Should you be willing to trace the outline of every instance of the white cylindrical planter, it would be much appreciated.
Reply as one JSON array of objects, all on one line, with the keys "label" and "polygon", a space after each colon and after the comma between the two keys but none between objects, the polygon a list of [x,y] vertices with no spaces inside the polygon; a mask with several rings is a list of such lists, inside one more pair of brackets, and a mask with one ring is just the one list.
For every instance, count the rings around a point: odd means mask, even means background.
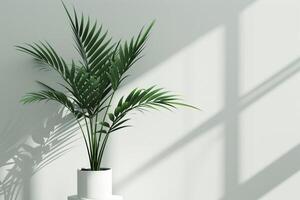
[{"label": "white cylindrical planter", "polygon": [[78,170],[77,173],[77,185],[78,197],[83,198],[89,199],[106,200],[107,198],[112,196],[112,170],[110,169],[103,169],[99,171]]}]

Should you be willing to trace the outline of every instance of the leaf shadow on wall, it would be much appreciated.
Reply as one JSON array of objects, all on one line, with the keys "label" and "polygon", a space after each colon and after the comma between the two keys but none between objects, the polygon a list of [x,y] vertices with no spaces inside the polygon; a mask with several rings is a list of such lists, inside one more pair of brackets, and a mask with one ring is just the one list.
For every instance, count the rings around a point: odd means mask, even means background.
[{"label": "leaf shadow on wall", "polygon": [[26,120],[12,120],[0,133],[0,137],[3,138],[0,143],[0,168],[2,173],[0,181],[0,195],[2,195],[5,200],[12,200],[19,199],[30,200],[31,193],[30,182],[32,176],[44,167],[60,157],[69,150],[77,139],[75,133],[78,128],[75,125],[76,121],[69,114],[65,114],[63,109],[56,107],[52,114],[45,112],[45,116],[41,119],[36,121],[29,130],[24,129],[23,123],[26,123]]},{"label": "leaf shadow on wall", "polygon": [[[156,66],[204,34],[223,23],[229,13],[242,9],[254,0],[232,0],[224,4],[222,0],[190,0],[186,1],[174,0],[170,10],[170,2],[157,0],[149,2],[134,0],[128,2],[110,2],[106,4],[100,15],[109,16],[105,24],[118,25],[115,31],[124,33],[124,21],[126,21],[126,29],[131,30],[136,30],[136,21],[141,20],[142,25],[145,23],[144,19],[151,15],[149,21],[153,19],[152,16],[157,19],[157,24],[155,30],[157,34],[153,33],[152,43],[146,56],[144,61],[140,63],[132,77],[134,79],[142,75],[150,72]],[[68,122],[64,127],[64,123],[69,120],[61,115],[57,106],[53,109],[41,107],[23,114],[27,117],[23,123],[12,121],[10,126],[2,130],[1,135],[0,152],[0,157],[1,177],[0,194],[5,195],[5,200],[11,200],[20,195],[19,191],[25,186],[30,187],[30,178],[34,173],[60,156],[69,149],[66,144],[69,138],[73,137],[73,131],[67,132],[74,122]],[[12,70],[11,74],[1,75],[1,79],[9,80],[15,74],[20,73],[16,63],[10,60],[4,64]],[[18,77],[16,85],[26,81],[24,80],[35,80],[30,73]],[[30,200],[30,188],[25,188],[25,193],[23,196],[25,200]],[[24,86],[20,88],[14,93],[22,94],[28,89]],[[37,126],[35,129],[23,130],[26,125]],[[61,16],[65,18],[65,14],[61,8],[60,2],[57,2],[58,8],[61,9]],[[4,33],[8,33],[14,30],[7,24],[7,28]],[[119,14],[111,18],[111,10]],[[93,7],[97,15],[99,15],[99,11],[97,7]],[[12,91],[14,86],[7,86],[8,90]],[[49,121],[45,128],[43,125],[45,120]],[[167,152],[158,157],[158,159],[164,157]],[[19,1],[17,7],[24,6]],[[212,15],[213,12],[218,12],[218,15]],[[37,116],[34,116],[35,113],[42,113]],[[31,143],[27,143],[28,136]],[[66,33],[70,36],[71,32]],[[134,6],[128,6],[128,3]],[[3,110],[9,111],[7,108]],[[52,116],[50,120],[48,116]]]},{"label": "leaf shadow on wall", "polygon": [[[110,16],[108,24],[117,24],[121,33],[124,28],[124,21],[130,21],[131,18],[145,19],[139,15],[157,16],[157,35],[153,34],[153,48],[148,52],[143,66],[137,69],[137,73],[134,73],[133,79],[149,72],[156,66],[198,38],[220,25],[225,25],[226,31],[226,54],[225,85],[225,108],[171,145],[142,165],[116,184],[116,190],[123,189],[169,156],[177,152],[194,139],[204,134],[209,130],[221,123],[225,123],[225,136],[226,140],[224,152],[226,158],[224,165],[224,185],[225,191],[224,200],[238,200],[247,198],[254,200],[266,193],[299,170],[299,162],[291,162],[299,152],[298,146],[263,170],[246,183],[239,183],[238,146],[239,132],[238,121],[238,114],[244,109],[271,91],[299,71],[298,59],[244,96],[240,97],[238,93],[239,52],[237,14],[255,0],[232,0],[228,1],[214,0],[192,0],[186,1],[182,4],[177,0],[171,2],[178,5],[172,8],[169,3],[154,2],[154,6],[150,5],[145,7],[144,1],[132,1],[134,10],[130,10],[130,6],[117,2],[112,2],[112,8],[120,13],[119,17],[112,17],[109,8],[101,14]],[[59,141],[69,141],[66,134],[57,134],[57,140],[49,136],[42,136],[50,133],[56,125],[50,125],[45,130],[41,126],[35,134],[38,139],[33,139],[38,146],[28,147],[25,142],[19,144],[20,138],[13,135],[23,131],[21,126],[14,130],[7,128],[2,131],[1,136],[5,141],[0,141],[0,166],[5,167],[9,165],[13,167],[2,183],[0,190],[8,195],[7,200],[13,199],[18,190],[13,187],[24,186],[33,173],[35,168],[41,169],[37,166],[45,166],[41,163],[49,163],[62,154],[58,153],[65,150],[59,147],[64,146]],[[43,117],[35,119],[35,125],[42,125],[49,114],[47,112]],[[62,116],[58,115],[54,121],[58,127],[63,125]],[[58,147],[51,153],[47,144]],[[48,161],[41,159],[49,155],[57,155],[52,158],[48,157]],[[279,170],[282,176],[278,178],[273,177]],[[135,26],[135,19],[128,29],[132,30]],[[61,128],[60,133],[66,132],[69,128]],[[32,131],[20,134],[23,136],[30,135]],[[54,114],[58,113],[59,108],[55,108]],[[26,199],[30,200],[30,191]],[[270,183],[262,186],[265,182]],[[14,126],[19,123],[12,123]]]}]

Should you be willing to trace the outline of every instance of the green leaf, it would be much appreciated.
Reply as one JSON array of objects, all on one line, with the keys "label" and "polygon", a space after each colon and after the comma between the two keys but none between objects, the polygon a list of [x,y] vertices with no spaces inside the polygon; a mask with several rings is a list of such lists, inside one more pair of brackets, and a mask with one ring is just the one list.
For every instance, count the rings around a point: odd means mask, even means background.
[{"label": "green leaf", "polygon": [[126,119],[120,121],[113,126],[112,129],[114,129],[120,126],[130,120],[130,118]]},{"label": "green leaf", "polygon": [[102,129],[102,130],[97,131],[96,133],[101,133],[99,134],[103,133],[106,134],[107,132],[107,131]]},{"label": "green leaf", "polygon": [[110,127],[109,123],[105,122],[101,122],[100,124],[108,128]]},{"label": "green leaf", "polygon": [[[178,97],[163,89],[154,86],[144,89],[137,88],[133,90],[127,95],[121,98],[112,111],[108,112],[112,107],[111,100],[118,88],[128,75],[128,70],[143,56],[142,53],[154,22],[147,27],[141,29],[135,37],[130,37],[130,40],[114,43],[107,30],[99,23],[94,19],[87,17],[82,14],[79,16],[74,8],[70,13],[65,4],[62,2],[73,33],[75,47],[81,57],[77,60],[65,61],[56,51],[54,47],[47,42],[41,42],[20,46],[16,46],[17,50],[30,55],[35,59],[42,68],[48,67],[58,72],[64,81],[59,83],[63,91],[56,90],[52,83],[48,84],[38,81],[37,82],[43,89],[36,92],[27,93],[21,100],[24,104],[43,101],[53,101],[58,103],[70,110],[78,121],[81,129],[80,119],[83,118],[86,125],[87,131],[82,131],[90,161],[91,169],[95,170],[100,168],[102,156],[110,133],[131,126],[126,124],[130,119],[126,117],[133,110],[142,111],[156,109],[166,109],[171,110],[180,106],[196,108],[184,103]],[[98,119],[98,116],[102,116],[102,112],[108,115],[109,120]],[[101,138],[101,133],[105,134],[105,139]],[[101,125],[101,131],[97,128]],[[95,137],[95,133],[100,134]]]},{"label": "green leaf", "polygon": [[[38,92],[35,92],[29,93],[22,98],[21,101],[21,102],[25,104],[42,101],[55,101],[63,105],[69,109],[73,114],[74,112],[74,106],[73,104],[66,95],[59,91],[57,91],[53,89],[48,89],[50,90],[42,90]],[[49,86],[43,85],[46,87],[48,87]]]},{"label": "green leaf", "polygon": [[121,129],[129,127],[133,127],[130,125],[123,125],[125,126],[121,126],[111,130],[111,132],[114,132],[120,129]]},{"label": "green leaf", "polygon": [[115,118],[113,114],[111,113],[108,114],[110,120],[113,121],[114,121]]},{"label": "green leaf", "polygon": [[[109,58],[112,49],[110,44],[111,40],[108,40],[105,44],[104,42],[108,32],[102,33],[102,25],[98,26],[97,21],[92,22],[89,17],[85,20],[83,14],[79,20],[76,10],[74,8],[74,18],[69,14],[68,10],[64,4],[63,4],[67,14],[69,20],[71,24],[76,44],[76,48],[80,55],[83,63],[86,69],[89,70],[97,65],[102,64],[96,69],[101,69]],[[80,20],[80,25],[78,24]],[[89,25],[94,24],[91,26]]]}]

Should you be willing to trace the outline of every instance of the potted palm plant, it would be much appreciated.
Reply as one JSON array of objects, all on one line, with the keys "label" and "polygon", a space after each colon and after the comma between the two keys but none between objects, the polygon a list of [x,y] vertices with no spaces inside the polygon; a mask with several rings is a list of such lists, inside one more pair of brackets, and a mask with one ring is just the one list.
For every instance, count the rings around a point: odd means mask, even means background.
[{"label": "potted palm plant", "polygon": [[36,92],[27,93],[21,100],[24,104],[43,101],[54,101],[64,106],[76,119],[84,140],[90,168],[78,170],[78,195],[80,198],[95,199],[104,199],[112,195],[112,169],[102,167],[102,160],[108,140],[110,135],[119,130],[129,127],[128,122],[129,121],[128,114],[136,110],[140,111],[159,108],[170,109],[182,106],[194,107],[183,103],[179,97],[161,88],[154,86],[145,89],[135,88],[128,95],[121,98],[116,105],[112,105],[112,101],[122,82],[126,79],[128,70],[132,67],[134,63],[140,59],[141,55],[153,24],[141,29],[137,36],[128,41],[120,42],[113,42],[101,25],[87,17],[83,15],[79,16],[74,8],[72,14],[63,3],[74,37],[76,50],[78,51],[80,58],[79,62],[73,60],[69,63],[57,53],[51,44],[47,42],[42,42],[17,46],[18,50],[31,55],[43,68],[46,67],[55,71],[61,76],[63,82],[59,83],[63,90],[56,89],[40,81],[36,81],[43,89]]}]

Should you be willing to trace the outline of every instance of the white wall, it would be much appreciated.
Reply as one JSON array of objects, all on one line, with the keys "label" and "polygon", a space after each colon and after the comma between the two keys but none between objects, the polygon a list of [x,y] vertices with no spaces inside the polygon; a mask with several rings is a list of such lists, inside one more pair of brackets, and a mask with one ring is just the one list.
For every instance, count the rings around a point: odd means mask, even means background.
[{"label": "white wall", "polygon": [[[158,0],[74,1],[68,0],[67,4],[96,17],[107,27],[115,38],[127,38],[138,31],[141,26],[156,18],[157,22],[147,46],[145,58],[135,66],[130,79],[121,90],[119,96],[137,86],[142,87],[157,84],[179,93],[190,103],[203,108],[202,112],[186,109],[182,109],[172,113],[166,112],[156,112],[135,115],[132,128],[114,135],[111,139],[109,148],[105,158],[106,165],[114,169],[114,192],[125,196],[125,200],[151,200],[155,199],[190,200],[252,200],[261,199],[266,200],[299,199],[300,167],[300,133],[300,109],[299,76],[300,4],[299,0],[185,0]],[[76,56],[72,43],[72,38],[65,14],[59,1],[47,0],[2,0],[0,5],[0,58],[1,62],[0,85],[0,105],[1,109],[0,132],[0,181],[9,173],[27,189],[25,200],[65,200],[67,195],[75,193],[76,169],[88,165],[82,142],[71,124],[67,126],[60,124],[61,121],[68,122],[68,116],[63,115],[56,104],[39,104],[24,106],[19,103],[20,97],[26,92],[36,89],[35,79],[56,83],[57,77],[54,73],[49,73],[37,70],[28,57],[16,52],[13,45],[42,40],[51,41],[62,54],[69,58]],[[50,139],[54,135],[65,141],[70,136],[75,142],[59,150],[52,160],[53,151],[49,151],[47,144],[60,144]],[[7,171],[12,165],[4,166],[21,155],[21,159],[14,167],[12,171]],[[44,163],[44,167],[31,177],[32,169]]]}]

